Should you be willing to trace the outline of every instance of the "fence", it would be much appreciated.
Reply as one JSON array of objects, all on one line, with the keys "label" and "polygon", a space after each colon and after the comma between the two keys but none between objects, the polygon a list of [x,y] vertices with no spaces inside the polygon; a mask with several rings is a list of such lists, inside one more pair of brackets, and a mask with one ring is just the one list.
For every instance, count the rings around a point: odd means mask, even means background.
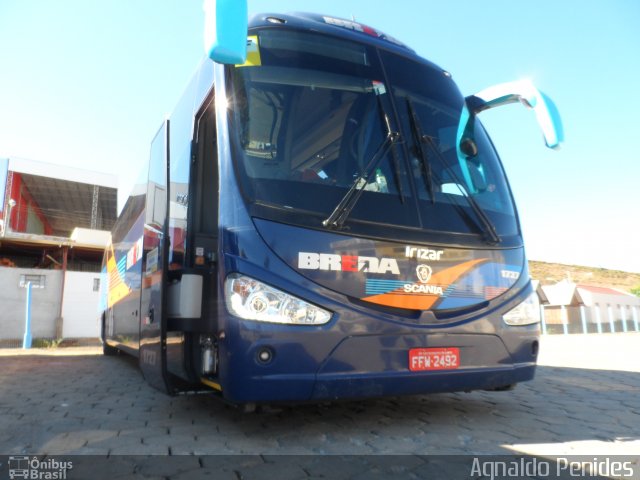
[{"label": "fence", "polygon": [[11,268],[0,268],[0,348],[5,347],[21,346],[25,330],[26,284],[31,283],[32,287],[31,310],[31,332],[34,346],[52,346],[59,341],[57,327],[61,322],[62,327],[61,336],[67,341],[77,341],[88,342],[99,337],[100,327],[98,308],[100,273],[66,271],[64,294],[62,290],[62,271],[54,270]]},{"label": "fence", "polygon": [[624,305],[564,306],[546,305],[541,307],[542,330],[543,334],[573,334],[604,333],[640,332],[639,320],[640,316],[640,308],[636,306]]}]

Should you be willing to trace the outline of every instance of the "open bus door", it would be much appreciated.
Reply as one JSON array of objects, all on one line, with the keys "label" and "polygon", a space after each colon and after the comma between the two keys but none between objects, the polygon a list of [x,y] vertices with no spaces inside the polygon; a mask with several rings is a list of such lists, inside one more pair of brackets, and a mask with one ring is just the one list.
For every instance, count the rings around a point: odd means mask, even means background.
[{"label": "open bus door", "polygon": [[144,253],[142,271],[140,323],[140,353],[139,360],[141,369],[146,380],[154,387],[167,393],[172,393],[167,367],[167,305],[169,236],[168,231],[168,213],[169,184],[168,180],[169,150],[169,120],[165,120],[151,143],[147,186],[143,246]]}]

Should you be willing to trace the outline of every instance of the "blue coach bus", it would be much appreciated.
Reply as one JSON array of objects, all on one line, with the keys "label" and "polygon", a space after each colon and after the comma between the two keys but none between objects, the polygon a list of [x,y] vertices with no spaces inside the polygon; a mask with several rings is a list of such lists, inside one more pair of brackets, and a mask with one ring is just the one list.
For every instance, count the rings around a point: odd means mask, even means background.
[{"label": "blue coach bus", "polygon": [[[533,109],[550,148],[561,141],[560,123],[551,101],[528,82],[505,83],[465,98],[448,72],[417,55],[411,48],[375,29],[352,21],[317,14],[257,15],[248,22],[239,2],[229,2],[232,11],[218,13],[210,57],[202,63],[170,117],[164,121],[152,141],[149,158],[112,232],[112,242],[105,252],[102,333],[105,355],[126,352],[137,356],[146,381],[169,394],[207,389],[236,404],[313,401],[483,389],[502,390],[534,377],[539,337],[539,307],[528,274],[518,216],[501,161],[476,114],[499,105],[520,102]],[[236,56],[227,49],[224,28],[234,30]]]}]

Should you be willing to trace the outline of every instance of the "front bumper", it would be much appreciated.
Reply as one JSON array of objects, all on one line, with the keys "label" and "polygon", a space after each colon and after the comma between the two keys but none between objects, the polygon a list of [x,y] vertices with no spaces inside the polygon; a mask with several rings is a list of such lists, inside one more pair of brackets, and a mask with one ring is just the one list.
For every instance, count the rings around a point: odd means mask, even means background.
[{"label": "front bumper", "polygon": [[[239,403],[253,402],[258,403],[319,401],[422,394],[497,388],[533,379],[535,372],[538,335],[533,332],[520,332],[518,341],[511,340],[509,350],[500,336],[489,334],[442,334],[365,335],[344,337],[328,354],[320,358],[310,349],[299,343],[278,342],[274,337],[261,339],[248,344],[243,354],[233,354],[221,382],[223,394],[228,400]],[[413,372],[409,370],[409,348],[458,347],[460,352],[460,368],[453,370],[446,370]],[[257,353],[264,348],[272,349],[273,359],[269,364],[261,364],[257,359]]]}]

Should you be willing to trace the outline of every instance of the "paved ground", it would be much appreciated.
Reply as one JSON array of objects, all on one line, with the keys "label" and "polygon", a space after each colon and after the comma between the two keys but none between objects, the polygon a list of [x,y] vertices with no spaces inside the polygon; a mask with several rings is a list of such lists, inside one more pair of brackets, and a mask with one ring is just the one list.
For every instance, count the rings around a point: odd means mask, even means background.
[{"label": "paved ground", "polygon": [[[146,454],[236,454],[259,455],[292,454],[502,454],[523,453],[542,456],[572,454],[597,455],[639,455],[640,442],[640,334],[543,337],[539,370],[535,381],[519,385],[514,391],[447,394],[299,407],[246,415],[209,397],[168,397],[150,388],[143,381],[135,361],[126,357],[102,357],[95,348],[84,348],[30,351],[0,350],[0,454],[94,454],[99,455]],[[247,465],[264,464],[264,457],[247,457]]]}]

